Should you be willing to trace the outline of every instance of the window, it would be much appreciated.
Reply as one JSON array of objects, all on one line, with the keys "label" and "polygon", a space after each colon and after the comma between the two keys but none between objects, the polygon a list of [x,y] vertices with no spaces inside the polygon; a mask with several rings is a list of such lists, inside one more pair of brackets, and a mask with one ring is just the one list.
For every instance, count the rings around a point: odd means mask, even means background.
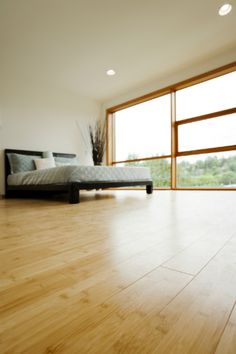
[{"label": "window", "polygon": [[184,89],[178,90],[176,93],[176,120],[180,120],[202,115],[223,110],[229,108],[236,107],[236,95],[235,91],[236,87],[236,71],[231,73],[188,87]]},{"label": "window", "polygon": [[[236,93],[236,71],[228,74],[181,90],[176,92],[176,107],[183,107],[176,112],[179,119],[182,115],[182,120],[177,120],[175,128],[178,142],[176,156],[177,154],[177,187],[182,188],[186,187],[193,188],[223,188],[228,187],[232,188],[236,187],[235,183],[236,177],[236,171],[233,167],[236,155]],[[233,150],[227,153],[223,151]]]},{"label": "window", "polygon": [[212,148],[222,146],[228,146],[236,144],[236,113],[232,114],[210,119],[206,119],[191,123],[192,124],[186,124],[180,125],[178,129],[179,151],[184,151],[201,149]]},{"label": "window", "polygon": [[115,161],[112,163],[117,166],[138,166],[149,167],[150,169],[155,188],[170,188],[171,184],[171,163],[170,159],[171,153],[171,120],[170,93],[161,97],[156,98],[119,111],[113,114],[115,138]]},{"label": "window", "polygon": [[108,132],[110,149],[108,153],[110,163],[115,166],[144,166],[150,168],[155,188],[164,188],[181,189],[186,188],[199,189],[236,189],[236,65],[234,63],[216,71],[195,78],[190,81],[180,83],[172,87],[167,88],[155,93],[150,94],[150,98],[146,96],[131,102],[130,106],[126,103],[108,111]]},{"label": "window", "polygon": [[119,111],[115,113],[115,133],[116,137],[115,141],[116,161],[121,161],[133,159],[137,159],[155,156],[161,156],[170,155],[171,151],[170,122],[170,95],[165,95],[165,96],[148,101]]},{"label": "window", "polygon": [[159,159],[155,159],[140,161],[133,162],[129,162],[117,164],[117,166],[131,166],[148,167],[150,170],[154,188],[160,188],[169,189],[171,185],[171,159],[169,158],[163,158]]},{"label": "window", "polygon": [[229,152],[225,152],[206,154],[187,156],[177,158],[177,185],[184,188],[186,187],[193,188],[197,187],[210,188],[216,187],[225,188],[236,188],[236,151],[231,151]]}]

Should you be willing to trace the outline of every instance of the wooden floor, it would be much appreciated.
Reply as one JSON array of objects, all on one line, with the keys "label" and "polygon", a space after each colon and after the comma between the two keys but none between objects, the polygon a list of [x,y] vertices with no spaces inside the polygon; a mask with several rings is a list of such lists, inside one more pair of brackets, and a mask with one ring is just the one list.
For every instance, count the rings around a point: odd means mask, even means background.
[{"label": "wooden floor", "polygon": [[82,354],[87,353],[137,353],[219,354],[236,353],[236,192],[219,192],[161,191],[149,196],[143,191],[82,192],[81,204],[69,205],[64,199],[46,200],[0,200],[0,270],[1,274],[0,295],[0,353],[25,353],[29,354],[52,353]]}]

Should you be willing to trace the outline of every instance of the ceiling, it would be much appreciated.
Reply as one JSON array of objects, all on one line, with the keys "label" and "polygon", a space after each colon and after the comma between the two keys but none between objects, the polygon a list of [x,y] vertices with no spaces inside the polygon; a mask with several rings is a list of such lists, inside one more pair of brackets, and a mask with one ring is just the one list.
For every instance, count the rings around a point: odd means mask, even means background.
[{"label": "ceiling", "polygon": [[[1,62],[0,67],[5,78],[42,82],[50,87],[58,87],[103,102],[141,86],[166,75],[176,72],[184,67],[189,67],[197,62],[223,53],[228,50],[236,47],[236,0],[230,0],[234,10],[227,16],[223,17],[218,16],[217,11],[222,2],[217,0],[168,0],[16,0],[0,0]],[[111,77],[106,76],[105,71],[110,68],[115,69],[118,75]]]}]

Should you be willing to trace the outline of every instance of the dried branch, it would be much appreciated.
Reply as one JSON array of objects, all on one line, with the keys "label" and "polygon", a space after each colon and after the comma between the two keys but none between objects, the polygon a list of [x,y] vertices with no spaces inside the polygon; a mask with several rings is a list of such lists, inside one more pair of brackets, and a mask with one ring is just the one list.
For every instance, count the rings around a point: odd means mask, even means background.
[{"label": "dried branch", "polygon": [[97,121],[94,127],[94,129],[90,124],[89,127],[89,133],[92,150],[92,155],[94,163],[94,165],[99,165],[102,163],[104,154],[105,153],[106,143],[106,138],[105,123],[101,122],[102,121]]}]

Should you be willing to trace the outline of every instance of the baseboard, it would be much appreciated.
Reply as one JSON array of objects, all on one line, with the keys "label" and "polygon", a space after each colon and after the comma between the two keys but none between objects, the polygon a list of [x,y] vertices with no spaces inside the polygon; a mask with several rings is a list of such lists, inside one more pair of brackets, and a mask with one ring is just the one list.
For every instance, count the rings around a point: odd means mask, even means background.
[{"label": "baseboard", "polygon": [[5,199],[5,195],[1,195],[0,193],[0,200],[3,199]]}]

